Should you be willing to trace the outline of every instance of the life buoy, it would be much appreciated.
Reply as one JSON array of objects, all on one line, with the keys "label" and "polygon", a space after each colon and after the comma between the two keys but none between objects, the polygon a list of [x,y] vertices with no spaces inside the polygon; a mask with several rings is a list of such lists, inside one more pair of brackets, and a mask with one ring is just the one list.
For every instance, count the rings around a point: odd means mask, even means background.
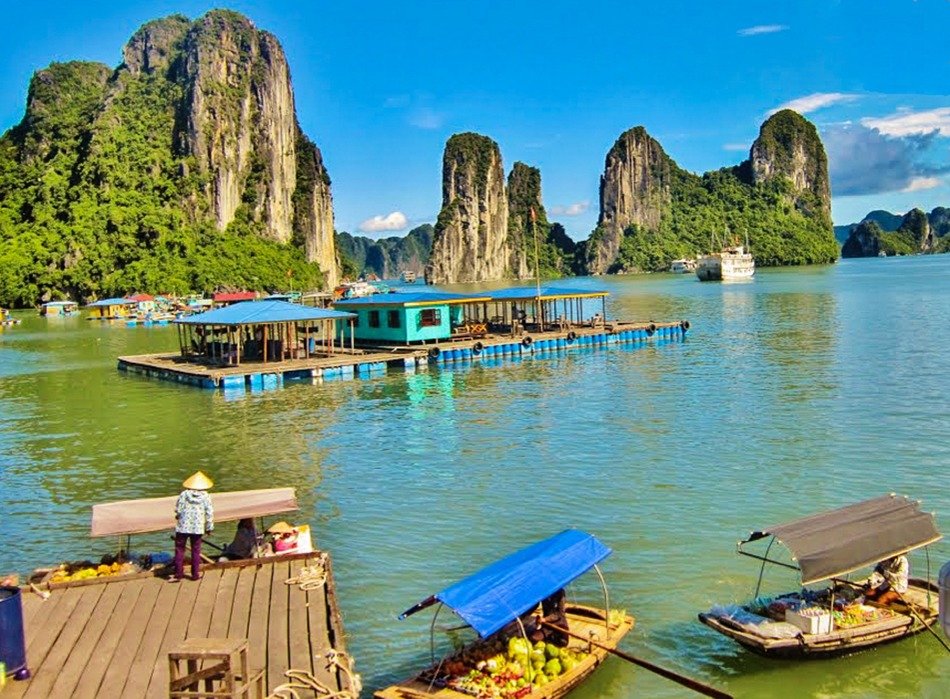
[{"label": "life buoy", "polygon": [[567,335],[567,340],[568,342],[572,342],[577,339],[577,335],[575,331],[570,331]]},{"label": "life buoy", "polygon": [[657,328],[656,324],[652,323],[646,327],[647,334],[651,336],[656,332]]},{"label": "life buoy", "polygon": [[472,350],[473,354],[480,355],[484,348],[482,342],[478,341],[473,344]]},{"label": "life buoy", "polygon": [[527,347],[531,345],[533,341],[531,337],[527,336],[522,339],[521,344],[525,347]]},{"label": "life buoy", "polygon": [[681,321],[680,326],[684,332],[690,329],[690,323],[688,320],[685,320]]},{"label": "life buoy", "polygon": [[441,352],[440,347],[431,347],[428,352],[428,356],[433,359],[438,358]]}]

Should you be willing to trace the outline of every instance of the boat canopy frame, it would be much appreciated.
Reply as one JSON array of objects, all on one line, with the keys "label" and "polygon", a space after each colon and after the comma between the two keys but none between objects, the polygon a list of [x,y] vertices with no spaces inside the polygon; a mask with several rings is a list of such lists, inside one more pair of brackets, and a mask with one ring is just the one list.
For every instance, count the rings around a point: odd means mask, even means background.
[{"label": "boat canopy frame", "polygon": [[443,606],[448,606],[483,640],[516,620],[523,635],[527,637],[520,617],[535,608],[542,601],[592,569],[596,570],[604,593],[605,623],[609,627],[609,595],[605,581],[598,564],[613,552],[591,534],[575,529],[569,529],[515,552],[414,605],[398,616],[404,619],[439,602],[430,626],[430,644],[434,663],[435,655],[434,635],[436,619]]},{"label": "boat canopy frame", "polygon": [[[765,564],[769,563],[800,571],[802,586],[831,579],[833,583],[841,576],[891,557],[925,547],[940,540],[943,535],[937,530],[934,514],[921,511],[919,501],[891,493],[840,508],[826,511],[752,532],[748,538],[737,543],[737,553],[763,562],[755,595],[758,596]],[[768,557],[769,552],[776,540],[790,552],[795,566]],[[743,546],[771,536],[764,557],[744,550]]]}]

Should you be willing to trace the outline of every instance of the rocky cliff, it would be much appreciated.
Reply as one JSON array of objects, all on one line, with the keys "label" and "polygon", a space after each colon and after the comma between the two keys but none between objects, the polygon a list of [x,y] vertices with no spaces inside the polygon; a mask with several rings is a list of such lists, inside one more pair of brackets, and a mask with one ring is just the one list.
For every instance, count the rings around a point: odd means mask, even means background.
[{"label": "rocky cliff", "polygon": [[765,122],[744,163],[698,176],[679,168],[641,126],[625,132],[608,152],[601,184],[599,224],[587,242],[584,253],[587,273],[665,271],[673,258],[695,256],[727,241],[748,242],[758,265],[800,264],[835,261],[838,252],[830,218],[830,198],[826,154],[814,126],[795,112],[783,110]]},{"label": "rocky cliff", "polygon": [[341,260],[341,266],[344,274],[352,279],[373,274],[383,279],[393,279],[408,271],[414,272],[421,281],[432,245],[433,225],[424,224],[415,228],[403,237],[395,236],[375,240],[362,236],[352,236],[344,231],[337,234],[337,247]]},{"label": "rocky cliff", "polygon": [[643,127],[635,127],[621,135],[606,156],[604,172],[600,181],[600,211],[597,228],[588,245],[588,271],[592,274],[603,274],[611,271],[617,259],[625,230],[631,225],[656,230],[671,201],[672,170],[676,167],[656,140],[649,136]]},{"label": "rocky cliff", "polygon": [[510,257],[507,238],[508,204],[502,160],[497,143],[474,132],[453,135],[447,142],[443,156],[442,207],[434,229],[432,251],[425,270],[426,282],[433,284],[478,282],[505,278]]},{"label": "rocky cliff", "polygon": [[867,257],[876,257],[882,249],[882,240],[884,232],[876,221],[868,219],[856,225],[842,247],[842,258]]},{"label": "rocky cliff", "polygon": [[[0,215],[6,226],[3,237],[13,241],[0,255],[0,300],[31,303],[51,296],[74,295],[83,299],[135,290],[168,291],[210,290],[218,285],[281,288],[288,285],[335,284],[337,275],[330,182],[319,151],[298,127],[287,61],[277,40],[237,13],[216,9],[194,22],[178,15],[147,23],[132,36],[123,51],[123,62],[115,71],[99,64],[77,63],[54,64],[33,76],[25,119],[0,139]],[[32,267],[22,258],[38,245],[45,251]]]},{"label": "rocky cliff", "polygon": [[876,219],[870,216],[852,228],[850,235],[842,247],[842,257],[848,258],[877,256],[881,253],[888,256],[940,252],[944,252],[947,247],[944,240],[940,240],[931,224],[932,219],[941,222],[939,207],[929,216],[920,209],[913,209],[903,216],[896,230],[890,231],[883,229]]}]

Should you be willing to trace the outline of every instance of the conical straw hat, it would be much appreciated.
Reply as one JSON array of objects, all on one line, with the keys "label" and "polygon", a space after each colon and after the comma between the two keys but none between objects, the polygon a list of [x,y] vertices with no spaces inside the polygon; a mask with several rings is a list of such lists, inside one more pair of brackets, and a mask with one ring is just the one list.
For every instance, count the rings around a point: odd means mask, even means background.
[{"label": "conical straw hat", "polygon": [[183,487],[195,490],[207,490],[213,487],[213,481],[206,475],[202,471],[198,471],[183,482]]},{"label": "conical straw hat", "polygon": [[267,532],[272,534],[289,533],[294,533],[294,528],[284,521],[280,521],[268,527]]}]

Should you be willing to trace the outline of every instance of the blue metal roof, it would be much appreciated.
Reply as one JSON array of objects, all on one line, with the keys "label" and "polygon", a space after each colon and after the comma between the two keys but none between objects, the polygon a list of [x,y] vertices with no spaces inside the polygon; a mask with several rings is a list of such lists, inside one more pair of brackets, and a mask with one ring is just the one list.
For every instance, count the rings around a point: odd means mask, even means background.
[{"label": "blue metal roof", "polygon": [[375,294],[368,296],[335,301],[334,306],[344,306],[407,305],[422,305],[429,304],[436,305],[450,303],[480,302],[488,300],[488,294],[469,295],[439,292],[403,292],[397,293]]},{"label": "blue metal roof", "polygon": [[276,300],[270,301],[247,301],[235,303],[224,307],[176,320],[177,323],[199,325],[235,325],[323,320],[350,319],[355,314],[327,310]]},{"label": "blue metal roof", "polygon": [[89,304],[87,307],[98,307],[124,305],[135,305],[137,302],[124,298],[119,297],[115,297],[97,301]]},{"label": "blue metal roof", "polygon": [[51,301],[42,304],[42,306],[47,307],[58,306],[62,306],[79,305],[74,301]]},{"label": "blue metal roof", "polygon": [[613,551],[592,535],[576,529],[569,529],[508,556],[440,592],[404,613],[401,619],[439,600],[450,607],[483,637],[489,636],[532,608],[540,601],[561,589],[609,555]]},{"label": "blue metal roof", "polygon": [[543,300],[559,298],[597,297],[610,295],[608,291],[574,288],[561,288],[545,286],[540,286],[540,295],[537,286],[530,287],[515,287],[491,291],[484,293],[493,301],[528,301],[539,297]]}]

